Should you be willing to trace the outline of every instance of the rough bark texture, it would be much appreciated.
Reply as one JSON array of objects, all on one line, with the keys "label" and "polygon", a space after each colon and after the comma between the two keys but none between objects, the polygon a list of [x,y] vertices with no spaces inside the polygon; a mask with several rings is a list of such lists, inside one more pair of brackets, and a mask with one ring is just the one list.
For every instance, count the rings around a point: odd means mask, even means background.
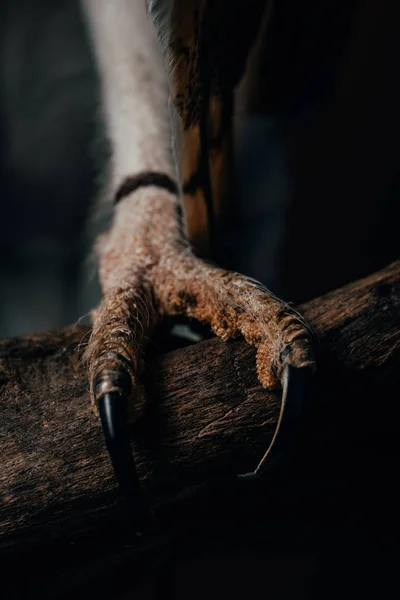
[{"label": "rough bark texture", "polygon": [[[326,511],[330,511],[329,528],[332,533],[343,502],[354,503],[354,495],[337,495],[368,469],[371,488],[385,490],[384,468],[374,474],[368,451],[385,458],[385,468],[391,469],[398,454],[399,411],[395,400],[400,386],[400,262],[395,263],[368,278],[332,292],[301,307],[304,316],[314,325],[320,344],[318,375],[296,467],[274,475],[265,483],[237,487],[227,476],[254,468],[271,439],[279,410],[280,394],[263,391],[257,380],[253,350],[242,341],[223,343],[216,338],[160,356],[151,347],[144,380],[149,400],[147,415],[134,432],[134,450],[142,482],[156,513],[147,535],[135,541],[129,527],[129,510],[118,496],[98,421],[90,406],[86,371],[80,360],[88,329],[76,327],[0,341],[1,449],[0,551],[6,570],[22,564],[29,584],[40,582],[42,593],[54,597],[70,593],[78,584],[80,591],[103,571],[113,578],[122,564],[139,565],[158,560],[173,539],[185,532],[200,546],[206,530],[208,537],[233,535],[240,538],[243,527],[262,536],[263,543],[276,543],[276,527],[280,541],[295,537],[307,545],[307,531],[326,522]],[[10,578],[7,597],[17,597],[26,583]],[[34,566],[31,551],[35,551],[42,568]],[[208,483],[224,479],[224,485]]]}]

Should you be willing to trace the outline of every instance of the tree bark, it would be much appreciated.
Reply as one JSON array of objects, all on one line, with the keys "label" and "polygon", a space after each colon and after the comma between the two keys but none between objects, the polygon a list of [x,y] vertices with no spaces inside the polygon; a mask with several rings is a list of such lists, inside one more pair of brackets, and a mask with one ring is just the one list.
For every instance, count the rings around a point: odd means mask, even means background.
[{"label": "tree bark", "polygon": [[[254,350],[242,341],[224,342],[214,339],[161,355],[151,347],[143,379],[148,397],[147,415],[134,429],[134,453],[140,477],[149,501],[155,507],[155,518],[145,539],[132,542],[128,525],[129,510],[118,496],[98,420],[90,406],[86,371],[80,360],[89,330],[78,325],[63,329],[0,341],[1,453],[0,555],[9,566],[32,552],[43,554],[53,573],[43,576],[56,596],[54,578],[63,589],[79,573],[110,569],[128,556],[144,559],[156,546],[159,550],[194,513],[201,523],[201,513],[211,495],[214,507],[218,498],[222,498],[220,508],[230,514],[225,502],[234,503],[228,476],[254,468],[271,440],[279,411],[280,394],[264,391],[257,381]],[[337,465],[338,450],[345,454],[350,446],[371,444],[389,453],[398,449],[398,408],[390,399],[398,396],[400,380],[400,261],[379,272],[308,303],[299,309],[315,328],[319,344],[319,365],[314,398],[305,430],[303,465]],[[226,479],[225,495],[206,482]],[[57,572],[57,553],[62,549],[64,576]],[[340,473],[333,467],[332,478],[340,482]],[[250,485],[245,496],[252,497]]]}]

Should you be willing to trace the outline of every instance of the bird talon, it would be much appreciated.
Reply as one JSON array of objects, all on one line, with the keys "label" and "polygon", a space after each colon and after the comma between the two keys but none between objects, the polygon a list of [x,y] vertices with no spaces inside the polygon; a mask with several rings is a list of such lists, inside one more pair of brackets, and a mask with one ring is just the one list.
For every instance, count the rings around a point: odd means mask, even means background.
[{"label": "bird talon", "polygon": [[236,475],[238,480],[247,482],[258,480],[274,468],[284,460],[292,455],[298,439],[303,411],[305,397],[309,395],[310,391],[310,382],[312,374],[312,369],[308,367],[297,368],[287,364],[283,369],[282,378],[282,400],[280,412],[275,432],[271,442],[255,470],[252,472]]},{"label": "bird talon", "polygon": [[121,493],[128,501],[135,515],[135,522],[140,523],[144,518],[147,512],[134,461],[132,452],[127,414],[126,398],[118,392],[109,392],[101,396],[98,401],[99,413],[104,436],[116,479]]}]

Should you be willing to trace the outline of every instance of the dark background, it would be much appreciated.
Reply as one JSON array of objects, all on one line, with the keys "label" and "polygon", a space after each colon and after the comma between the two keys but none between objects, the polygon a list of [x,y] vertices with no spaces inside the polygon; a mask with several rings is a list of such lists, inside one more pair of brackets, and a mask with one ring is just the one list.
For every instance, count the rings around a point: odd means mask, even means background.
[{"label": "dark background", "polygon": [[[399,256],[399,203],[400,181],[399,152],[400,124],[399,115],[400,3],[393,0],[338,1],[278,0],[265,52],[261,111],[246,124],[239,153],[239,215],[245,227],[233,237],[231,262],[243,271],[264,281],[269,287],[289,300],[303,301],[378,269]],[[69,0],[10,0],[0,4],[0,191],[1,213],[0,258],[0,336],[5,336],[71,323],[91,309],[100,298],[96,282],[89,284],[90,268],[84,263],[99,226],[88,225],[97,191],[105,145],[98,113],[98,82],[77,2]],[[249,550],[230,555],[216,552],[194,562],[189,559],[173,570],[175,598],[186,598],[189,585],[191,597],[205,597],[211,588],[220,591],[221,597],[259,597],[267,589],[270,598],[345,597],[349,578],[354,599],[360,582],[367,590],[369,578],[374,576],[372,564],[365,570],[361,560],[354,571],[353,550],[344,539],[322,565],[313,551],[287,554],[265,549],[265,555]],[[154,583],[147,582],[140,597],[154,598]],[[312,591],[318,572],[323,579],[313,597]],[[354,538],[354,557],[361,550]],[[340,561],[344,552],[347,557],[346,569]],[[371,515],[372,526],[377,527],[377,515]]]},{"label": "dark background", "polygon": [[5,336],[74,322],[92,306],[91,297],[87,302],[81,284],[84,270],[83,261],[89,251],[91,243],[87,222],[98,189],[94,178],[99,173],[97,139],[101,134],[97,77],[78,2],[74,0],[12,0],[0,3],[0,195],[1,209],[0,266],[0,335]]}]

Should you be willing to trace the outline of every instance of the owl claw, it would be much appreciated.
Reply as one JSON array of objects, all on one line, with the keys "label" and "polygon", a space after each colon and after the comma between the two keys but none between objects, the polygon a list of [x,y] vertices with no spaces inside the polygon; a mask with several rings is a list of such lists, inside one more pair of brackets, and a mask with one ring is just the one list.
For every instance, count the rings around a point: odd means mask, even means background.
[{"label": "owl claw", "polygon": [[247,481],[259,479],[283,460],[291,455],[295,449],[299,434],[302,414],[303,416],[305,398],[309,395],[311,386],[312,369],[308,367],[297,368],[287,364],[283,369],[282,378],[282,400],[280,412],[275,432],[271,442],[255,470],[256,471],[238,475],[238,479]]},{"label": "owl claw", "polygon": [[98,403],[99,413],[105,440],[119,488],[124,497],[128,500],[130,505],[133,509],[139,521],[144,514],[144,505],[138,477],[135,466],[131,447],[127,412],[126,399],[118,392],[105,393],[105,394],[99,398]]}]

